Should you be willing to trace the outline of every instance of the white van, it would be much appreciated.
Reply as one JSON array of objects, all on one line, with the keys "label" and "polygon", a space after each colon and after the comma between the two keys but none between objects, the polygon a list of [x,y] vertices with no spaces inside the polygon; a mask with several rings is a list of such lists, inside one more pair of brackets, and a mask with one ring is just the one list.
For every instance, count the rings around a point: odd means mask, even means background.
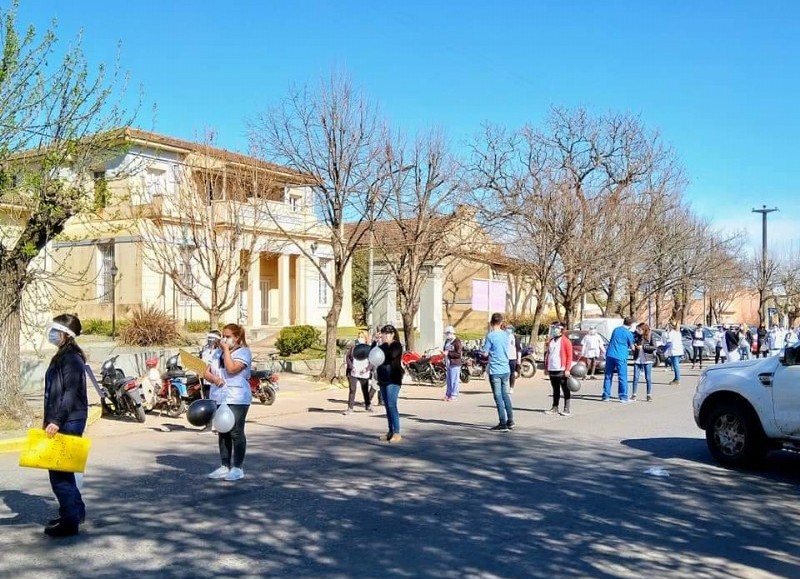
[{"label": "white van", "polygon": [[623,325],[623,318],[587,318],[578,324],[578,329],[586,331],[593,327],[597,330],[598,334],[609,340],[612,332],[615,328]]}]

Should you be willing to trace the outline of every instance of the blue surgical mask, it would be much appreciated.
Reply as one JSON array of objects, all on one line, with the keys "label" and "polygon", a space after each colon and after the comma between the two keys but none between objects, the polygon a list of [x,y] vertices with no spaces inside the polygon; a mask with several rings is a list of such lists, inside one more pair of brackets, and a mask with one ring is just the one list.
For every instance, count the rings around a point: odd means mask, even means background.
[{"label": "blue surgical mask", "polygon": [[60,331],[52,329],[48,332],[48,342],[56,346],[60,346],[62,339]]}]

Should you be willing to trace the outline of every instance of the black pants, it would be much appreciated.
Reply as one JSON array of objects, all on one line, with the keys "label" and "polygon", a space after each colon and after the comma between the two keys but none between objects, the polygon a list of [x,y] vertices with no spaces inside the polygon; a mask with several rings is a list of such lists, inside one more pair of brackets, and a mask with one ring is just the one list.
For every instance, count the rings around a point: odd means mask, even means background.
[{"label": "black pants", "polygon": [[250,405],[246,404],[228,404],[229,407],[233,413],[235,418],[235,422],[233,428],[227,433],[219,433],[219,447],[221,464],[229,468],[241,468],[245,457],[246,450],[245,421]]},{"label": "black pants", "polygon": [[[722,347],[718,346],[716,347],[715,348],[715,364],[719,364],[720,363]],[[724,357],[723,359],[722,357],[723,361],[724,363]]]},{"label": "black pants", "polygon": [[[77,526],[80,520],[85,517],[85,505],[76,483],[75,474],[71,472],[49,470],[49,477],[52,489],[59,503],[59,517],[65,526]],[[86,423],[85,419],[64,422],[59,430],[61,434],[82,436]]]},{"label": "black pants", "polygon": [[364,400],[364,404],[367,409],[371,407],[371,398],[368,378],[358,378],[351,376],[349,378],[349,389],[348,408],[353,410],[355,403],[355,399],[358,386],[360,384]]},{"label": "black pants", "polygon": [[692,364],[698,363],[702,369],[702,358],[704,347],[702,346],[693,346],[693,353]]},{"label": "black pants", "polygon": [[512,390],[514,388],[516,375],[517,365],[517,360],[509,360],[510,372],[509,382],[509,386]]},{"label": "black pants", "polygon": [[568,389],[566,376],[564,371],[557,372],[548,372],[553,394],[553,407],[558,407],[561,393],[563,392],[564,400],[569,401],[571,397],[571,391]]}]

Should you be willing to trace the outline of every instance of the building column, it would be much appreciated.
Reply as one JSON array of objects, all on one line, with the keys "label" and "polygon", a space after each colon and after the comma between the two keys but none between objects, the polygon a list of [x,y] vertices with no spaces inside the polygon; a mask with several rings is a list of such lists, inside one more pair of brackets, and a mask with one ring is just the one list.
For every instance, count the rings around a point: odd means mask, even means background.
[{"label": "building column", "polygon": [[430,270],[426,275],[420,293],[420,303],[418,314],[420,320],[419,329],[420,333],[419,350],[424,352],[425,350],[440,347],[442,342],[443,330],[442,307],[443,267],[437,266],[431,266]]},{"label": "building column", "polygon": [[297,315],[296,324],[301,325],[306,324],[307,315],[306,308],[306,287],[307,283],[306,276],[306,258],[302,255],[298,255],[295,262],[296,295],[297,305],[296,309]]},{"label": "building column", "polygon": [[261,326],[261,318],[262,314],[261,309],[261,289],[260,285],[261,273],[261,253],[257,253],[254,261],[250,266],[248,283],[250,300],[249,317],[250,327],[257,327]]},{"label": "building column", "polygon": [[279,300],[279,324],[282,326],[287,326],[291,324],[291,310],[290,306],[291,294],[290,267],[290,255],[286,254],[280,254],[278,260],[278,278]]}]

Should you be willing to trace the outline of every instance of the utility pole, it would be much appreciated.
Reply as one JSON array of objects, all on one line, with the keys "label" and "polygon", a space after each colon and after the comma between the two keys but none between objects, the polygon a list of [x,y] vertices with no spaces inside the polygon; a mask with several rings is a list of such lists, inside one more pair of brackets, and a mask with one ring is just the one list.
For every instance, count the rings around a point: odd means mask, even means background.
[{"label": "utility pole", "polygon": [[761,318],[760,322],[768,326],[767,313],[766,297],[767,269],[767,217],[768,213],[778,211],[778,207],[768,208],[763,204],[761,209],[752,209],[753,212],[762,214],[762,285],[761,307],[760,314]]}]

